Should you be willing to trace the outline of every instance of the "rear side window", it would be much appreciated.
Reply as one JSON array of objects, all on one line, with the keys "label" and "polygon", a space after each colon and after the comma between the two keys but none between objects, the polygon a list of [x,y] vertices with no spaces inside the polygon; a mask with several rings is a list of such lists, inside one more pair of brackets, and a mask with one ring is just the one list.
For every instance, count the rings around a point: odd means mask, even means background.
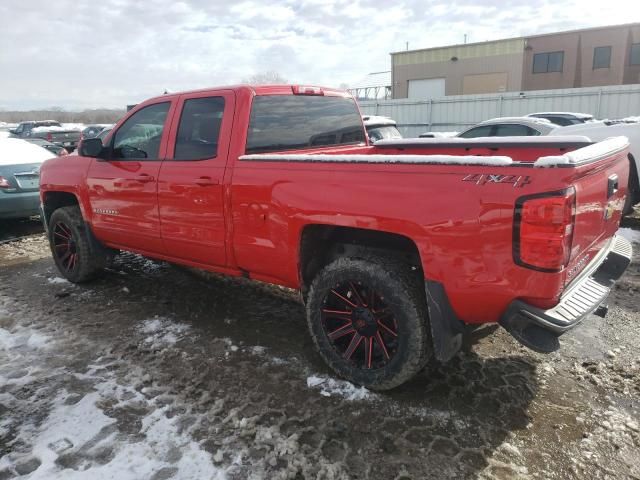
[{"label": "rear side window", "polygon": [[460,135],[461,138],[471,138],[486,137],[490,136],[492,127],[491,125],[487,126],[482,126],[471,129],[465,132]]},{"label": "rear side window", "polygon": [[159,151],[163,130],[167,115],[170,105],[170,101],[146,106],[129,117],[125,122],[115,133],[113,143],[113,149],[112,158],[117,159],[158,159]]},{"label": "rear side window", "polygon": [[208,97],[185,100],[175,144],[174,160],[180,160],[184,161],[209,159],[217,156],[218,141],[224,108],[224,97]]},{"label": "rear side window", "polygon": [[365,141],[364,130],[361,117],[352,98],[322,96],[272,95],[272,96],[256,96],[253,101],[246,148],[246,153],[257,153],[361,143]]},{"label": "rear side window", "polygon": [[503,125],[497,125],[496,128],[495,136],[503,137],[516,136],[537,136],[541,133],[529,127],[524,125],[512,124],[505,124]]}]

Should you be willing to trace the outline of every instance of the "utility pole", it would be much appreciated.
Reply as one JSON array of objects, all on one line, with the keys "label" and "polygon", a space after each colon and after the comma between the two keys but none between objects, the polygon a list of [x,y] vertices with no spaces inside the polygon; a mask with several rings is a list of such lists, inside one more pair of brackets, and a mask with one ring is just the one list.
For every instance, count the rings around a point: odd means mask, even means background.
[{"label": "utility pole", "polygon": [[410,50],[409,49],[409,43],[410,42],[406,41],[406,51]]},{"label": "utility pole", "polygon": [[464,44],[468,43],[467,42],[467,35],[465,32],[464,37]]}]

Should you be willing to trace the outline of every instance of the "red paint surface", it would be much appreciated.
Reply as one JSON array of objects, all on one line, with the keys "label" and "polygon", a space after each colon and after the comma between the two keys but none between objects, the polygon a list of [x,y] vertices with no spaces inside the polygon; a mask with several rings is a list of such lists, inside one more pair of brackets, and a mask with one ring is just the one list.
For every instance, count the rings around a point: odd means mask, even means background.
[{"label": "red paint surface", "polygon": [[[310,225],[347,226],[395,233],[411,239],[417,246],[426,277],[443,283],[456,314],[467,323],[496,322],[512,299],[523,298],[542,307],[554,306],[570,278],[566,274],[586,257],[592,258],[617,231],[626,190],[628,170],[627,151],[588,165],[571,168],[532,168],[530,163],[541,156],[561,154],[557,148],[510,145],[504,148],[467,150],[462,147],[393,149],[370,146],[313,149],[304,153],[495,155],[506,155],[522,163],[518,166],[490,166],[385,164],[254,162],[237,160],[244,152],[251,102],[254,95],[275,94],[291,95],[291,86],[272,87],[231,87],[163,96],[138,105],[129,115],[144,106],[157,101],[172,101],[158,160],[109,162],[72,155],[47,161],[41,170],[41,193],[44,200],[51,191],[65,191],[77,195],[84,217],[100,240],[111,246],[158,258],[234,275],[248,272],[252,278],[299,288],[299,248],[302,231]],[[571,259],[567,268],[558,273],[542,273],[515,264],[512,257],[514,205],[519,196],[561,190],[573,185],[576,191],[576,219]],[[217,158],[195,162],[172,162],[173,148],[183,100],[190,97],[224,95],[225,111]],[[508,184],[462,182],[470,174],[529,175],[530,182],[518,188]],[[607,176],[618,174],[620,189],[610,200],[606,198]],[[118,210],[118,215],[100,215],[94,209]],[[616,210],[607,221],[604,213],[608,203]],[[203,177],[211,180],[210,186],[195,183]],[[142,174],[153,178],[141,183]],[[343,94],[325,90],[325,95]]]}]

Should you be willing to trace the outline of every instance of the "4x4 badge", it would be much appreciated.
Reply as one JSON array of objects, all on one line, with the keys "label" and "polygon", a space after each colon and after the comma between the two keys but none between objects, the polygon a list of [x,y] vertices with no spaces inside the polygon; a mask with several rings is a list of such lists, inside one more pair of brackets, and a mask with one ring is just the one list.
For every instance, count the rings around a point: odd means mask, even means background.
[{"label": "4x4 badge", "polygon": [[488,174],[467,174],[462,181],[473,182],[479,185],[484,185],[488,183],[510,184],[514,187],[523,187],[523,186],[531,183],[530,176],[514,175]]}]

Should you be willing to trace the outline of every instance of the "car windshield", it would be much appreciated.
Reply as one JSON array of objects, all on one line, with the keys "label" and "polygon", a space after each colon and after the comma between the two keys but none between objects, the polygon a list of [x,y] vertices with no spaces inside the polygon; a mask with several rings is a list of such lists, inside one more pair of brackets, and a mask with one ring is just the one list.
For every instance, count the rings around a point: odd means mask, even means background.
[{"label": "car windshield", "polygon": [[396,126],[392,125],[386,125],[384,126],[379,126],[367,128],[368,135],[370,140],[374,142],[385,139],[401,139],[402,136]]}]

